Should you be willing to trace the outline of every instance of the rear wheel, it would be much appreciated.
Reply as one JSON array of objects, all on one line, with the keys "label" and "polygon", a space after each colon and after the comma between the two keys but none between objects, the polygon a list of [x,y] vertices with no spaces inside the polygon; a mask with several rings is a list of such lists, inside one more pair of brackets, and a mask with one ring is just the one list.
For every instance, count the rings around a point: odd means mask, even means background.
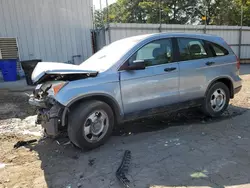
[{"label": "rear wheel", "polygon": [[113,112],[109,105],[101,101],[92,100],[92,101],[85,102],[81,104],[74,109],[72,111],[69,116],[68,134],[71,141],[77,146],[83,149],[83,148],[92,149],[98,147],[103,144],[104,144],[111,134],[113,129],[114,123],[114,117]]},{"label": "rear wheel", "polygon": [[230,94],[229,89],[224,83],[218,82],[217,82],[210,87],[208,91],[205,99],[203,105],[203,112],[207,115],[213,117],[217,117],[221,115],[227,108],[229,103],[230,98]]}]

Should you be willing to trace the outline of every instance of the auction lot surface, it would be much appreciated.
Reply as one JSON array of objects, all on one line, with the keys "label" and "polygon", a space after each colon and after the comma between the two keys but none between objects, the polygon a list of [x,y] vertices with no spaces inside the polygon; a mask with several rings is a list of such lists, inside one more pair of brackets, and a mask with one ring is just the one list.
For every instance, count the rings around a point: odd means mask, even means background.
[{"label": "auction lot surface", "polygon": [[132,158],[127,177],[131,181],[130,186],[142,188],[151,187],[157,188],[192,187],[203,188],[207,187],[216,188],[250,188],[250,69],[250,65],[241,65],[241,76],[243,80],[243,89],[231,102],[229,109],[220,119],[209,119],[204,117],[195,109],[128,123],[117,128],[111,138],[103,147],[90,151],[82,151],[67,143],[67,139],[55,140],[46,139],[29,146],[13,150],[13,146],[17,141],[39,138],[40,127],[34,127],[35,110],[27,104],[27,96],[23,93],[1,91],[0,96],[0,188],[6,187],[11,188],[29,187],[40,188],[82,187],[87,188],[118,188],[123,186],[115,178],[115,172],[119,166],[125,150],[131,150]]}]

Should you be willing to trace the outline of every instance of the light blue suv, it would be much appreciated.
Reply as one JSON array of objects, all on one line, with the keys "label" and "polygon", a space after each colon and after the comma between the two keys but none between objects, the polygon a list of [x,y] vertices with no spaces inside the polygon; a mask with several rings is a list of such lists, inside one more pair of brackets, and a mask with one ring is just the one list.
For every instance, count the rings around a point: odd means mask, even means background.
[{"label": "light blue suv", "polygon": [[95,148],[104,143],[111,134],[115,125],[122,122],[132,120],[157,114],[192,107],[201,107],[205,114],[212,117],[221,115],[226,109],[230,100],[242,87],[241,80],[239,74],[240,63],[233,51],[222,38],[216,36],[199,34],[190,34],[162,33],[158,34],[143,35],[127,38],[117,41],[105,47],[80,65],[73,65],[49,62],[42,62],[37,65],[32,75],[33,82],[38,84],[29,102],[39,108],[38,121],[45,129],[46,135],[55,136],[61,132],[67,131],[70,139],[75,145],[81,148]]}]

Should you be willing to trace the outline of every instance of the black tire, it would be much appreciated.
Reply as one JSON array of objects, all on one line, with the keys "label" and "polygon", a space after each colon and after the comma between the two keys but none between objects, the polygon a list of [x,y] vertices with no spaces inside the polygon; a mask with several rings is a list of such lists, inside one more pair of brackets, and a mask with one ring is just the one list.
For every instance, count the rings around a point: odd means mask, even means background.
[{"label": "black tire", "polygon": [[[220,82],[217,82],[213,84],[208,90],[202,106],[202,111],[203,111],[205,115],[212,117],[216,117],[221,116],[226,109],[227,109],[230,99],[230,93],[229,89],[224,83]],[[214,111],[210,102],[212,96],[215,91],[219,89],[222,89],[224,92],[226,97],[225,100],[226,100],[224,105],[222,109],[219,111]]]},{"label": "black tire", "polygon": [[[78,147],[82,149],[93,149],[99,147],[99,146],[104,144],[110,136],[112,132],[114,125],[114,115],[112,110],[110,106],[104,102],[95,100],[91,100],[91,101],[84,102],[80,104],[71,111],[69,115],[68,128],[68,135],[72,143],[76,145]],[[105,135],[104,134],[103,138],[96,142],[92,143],[85,139],[84,135],[84,123],[90,114],[94,112],[96,110],[101,110],[105,111],[108,116],[109,121],[109,125]]]}]

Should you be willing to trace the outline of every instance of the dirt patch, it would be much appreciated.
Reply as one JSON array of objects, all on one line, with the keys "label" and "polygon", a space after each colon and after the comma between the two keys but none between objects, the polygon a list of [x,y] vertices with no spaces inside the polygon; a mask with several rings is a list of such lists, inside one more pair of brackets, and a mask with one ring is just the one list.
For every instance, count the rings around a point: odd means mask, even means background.
[{"label": "dirt patch", "polygon": [[28,104],[28,100],[29,98],[27,94],[23,92],[10,92],[3,90],[1,90],[0,99],[0,105],[1,103],[0,110],[0,120],[3,120],[11,118],[18,118],[23,119],[29,116],[37,114],[36,113],[36,109]]},{"label": "dirt patch", "polygon": [[[15,165],[21,165],[25,163],[29,163],[34,161],[37,160],[36,153],[37,152],[33,152],[30,148],[21,147],[21,149],[14,149],[14,143],[18,142],[16,141],[33,139],[36,138],[28,135],[15,135],[11,134],[9,135],[1,135],[1,137],[0,141],[3,148],[1,148],[2,153],[1,153],[0,157],[0,161],[3,163]],[[4,148],[3,146],[4,144]]]},{"label": "dirt patch", "polygon": [[17,134],[32,135],[41,136],[43,131],[42,130],[40,126],[36,126],[35,122],[36,120],[36,108],[28,104],[28,99],[29,99],[27,94],[23,92],[18,93],[16,92],[1,91],[0,98],[0,134],[11,133]]},{"label": "dirt patch", "polygon": [[238,107],[249,108],[250,106],[250,75],[249,74],[241,76],[242,80],[242,89],[239,94],[235,95],[234,99],[231,100],[230,103],[231,104]]},{"label": "dirt patch", "polygon": [[42,176],[43,174],[40,168],[41,163],[38,156],[37,152],[34,151],[28,148],[22,147],[18,149],[14,149],[13,147],[16,142],[20,140],[28,140],[33,138],[37,138],[37,137],[26,135],[5,134],[5,135],[1,134],[0,137],[0,162],[6,166],[2,169],[0,169],[1,178],[0,179],[0,187],[30,187],[30,182],[34,181],[34,177]]}]

